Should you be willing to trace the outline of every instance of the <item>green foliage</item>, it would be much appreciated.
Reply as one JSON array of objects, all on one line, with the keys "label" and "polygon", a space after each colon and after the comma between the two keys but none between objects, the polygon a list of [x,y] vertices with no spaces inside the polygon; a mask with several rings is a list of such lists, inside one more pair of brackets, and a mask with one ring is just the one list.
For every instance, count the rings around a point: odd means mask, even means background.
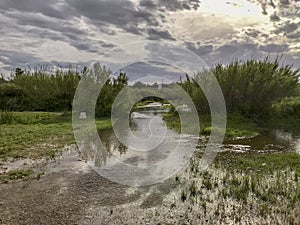
[{"label": "green foliage", "polygon": [[0,110],[12,110],[16,111],[17,110],[21,110],[25,108],[28,102],[28,100],[25,93],[23,88],[11,82],[3,82],[5,83],[0,83]]},{"label": "green foliage", "polygon": [[[228,112],[238,113],[246,117],[259,120],[270,115],[273,109],[278,114],[284,116],[295,116],[299,115],[299,98],[287,98],[285,97],[298,96],[300,92],[299,81],[299,71],[291,69],[291,66],[281,66],[278,59],[271,61],[268,57],[261,61],[257,60],[249,60],[245,62],[236,61],[224,66],[220,64],[210,70],[199,73],[192,79],[187,76],[185,81],[181,81],[179,84],[189,95],[193,101],[198,112],[208,114],[210,111],[206,96],[198,85],[199,81],[206,90],[212,91],[210,75],[214,74],[217,79],[223,92]],[[15,71],[15,76],[9,81],[1,80],[0,85],[0,110],[21,111],[70,111],[72,108],[72,103],[75,92],[79,82],[83,77],[87,78],[92,72],[85,67],[81,74],[69,68],[68,70],[58,70],[53,73],[46,72],[43,68],[33,71],[27,71],[17,68]],[[108,79],[104,85],[98,97],[95,111],[97,116],[109,116],[114,99],[123,87],[127,85],[128,79],[125,73],[120,72],[119,76],[114,78]],[[172,104],[180,101],[181,96],[177,89],[169,85],[165,85],[161,92],[168,92],[169,100]],[[146,93],[155,95],[155,89],[148,90],[147,85],[137,84],[132,88],[137,88],[141,94]],[[105,75],[109,77],[112,73],[104,67],[99,65],[97,69],[99,76]]]},{"label": "green foliage", "polygon": [[12,110],[16,111],[20,110],[45,111],[58,111],[71,110],[72,106],[71,103],[73,99],[76,88],[79,82],[80,78],[78,73],[69,69],[68,71],[58,70],[53,74],[49,74],[42,70],[32,71],[34,72],[29,71],[17,74],[10,82],[23,90],[23,98],[25,98],[28,104],[22,104],[17,108]]},{"label": "green foliage", "polygon": [[206,71],[196,74],[194,80],[188,79],[180,84],[189,94],[194,102],[199,112],[209,112],[208,104],[204,95],[195,81],[201,82],[206,89],[209,90],[210,84],[209,75],[214,74],[222,89],[226,104],[227,110],[231,112],[239,113],[246,117],[257,119],[268,116],[273,102],[281,98],[291,96],[295,96],[299,95],[299,71],[291,69],[291,66],[280,66],[278,59],[271,61],[267,56],[263,61],[255,60],[249,60],[245,62],[237,61],[225,66],[220,64],[209,71]]},{"label": "green foliage", "polygon": [[[53,73],[46,72],[42,66],[40,69],[33,71],[24,71],[19,68],[16,68],[15,75],[11,80],[0,82],[0,110],[19,111],[46,111],[51,112],[72,111],[72,104],[76,89],[82,77],[86,78],[92,73],[86,67],[81,74],[71,68],[67,70],[58,70]],[[98,97],[96,108],[96,115],[100,117],[110,115],[111,108],[114,98],[123,87],[127,85],[128,79],[125,73],[120,73],[118,77],[107,80]],[[98,66],[97,70],[99,76],[107,75],[107,79],[112,73],[104,67]],[[94,88],[98,88],[96,84]],[[94,87],[86,87],[90,89]]]},{"label": "green foliage", "polygon": [[95,112],[97,117],[101,117],[110,116],[111,112],[112,105],[114,101],[115,98],[122,89],[127,85],[128,81],[128,79],[125,73],[120,72],[119,76],[116,78],[111,79],[107,80],[107,81],[101,90],[101,91],[97,100],[97,103]]},{"label": "green foliage", "polygon": [[195,181],[194,180],[190,186],[190,194],[192,197],[196,197],[198,191],[197,186]]},{"label": "green foliage", "polygon": [[0,111],[0,124],[12,124],[14,119],[13,118],[13,113],[8,111]]},{"label": "green foliage", "polygon": [[300,119],[300,96],[298,97],[286,97],[271,105],[275,115],[284,118],[291,118]]}]

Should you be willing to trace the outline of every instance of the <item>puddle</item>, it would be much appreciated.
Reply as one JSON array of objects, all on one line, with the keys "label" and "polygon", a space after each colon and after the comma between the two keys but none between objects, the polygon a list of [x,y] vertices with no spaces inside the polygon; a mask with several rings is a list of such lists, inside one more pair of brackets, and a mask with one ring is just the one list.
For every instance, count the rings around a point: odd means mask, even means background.
[{"label": "puddle", "polygon": [[252,137],[248,138],[232,140],[225,140],[223,143],[223,147],[224,151],[234,151],[238,150],[240,152],[263,152],[267,153],[278,152],[295,152],[300,153],[300,137],[299,135],[279,130],[274,130],[276,131],[272,131]]}]

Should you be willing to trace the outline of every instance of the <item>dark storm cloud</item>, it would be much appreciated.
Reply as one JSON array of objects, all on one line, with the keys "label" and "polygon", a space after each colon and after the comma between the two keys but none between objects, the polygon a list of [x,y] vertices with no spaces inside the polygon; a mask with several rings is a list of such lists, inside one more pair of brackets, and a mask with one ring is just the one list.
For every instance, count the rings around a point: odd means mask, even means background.
[{"label": "dark storm cloud", "polygon": [[5,65],[4,69],[8,70],[12,70],[17,67],[21,67],[23,68],[27,66],[28,64],[33,63],[39,61],[39,59],[32,54],[28,53],[21,52],[17,51],[5,50],[1,50],[0,48],[0,62],[1,62]]},{"label": "dark storm cloud", "polygon": [[288,37],[294,36],[292,35],[296,33],[300,31],[299,30],[300,23],[288,22],[290,21],[283,23],[282,25],[278,27],[275,31],[276,34],[282,34]]},{"label": "dark storm cloud", "polygon": [[280,20],[280,19],[276,13],[275,11],[270,17],[270,20],[274,22],[276,22]]},{"label": "dark storm cloud", "polygon": [[233,45],[227,44],[225,45],[224,45],[218,48],[216,51],[221,53],[225,53],[227,55],[232,55],[236,52],[237,52],[239,48],[237,45]]},{"label": "dark storm cloud", "polygon": [[114,0],[110,1],[96,0],[84,0],[86,1],[78,0],[66,0],[70,8],[76,12],[76,14],[84,16],[90,19],[90,23],[91,22],[98,25],[115,25],[115,26],[131,33],[139,33],[139,25],[146,24],[150,26],[155,26],[159,24],[156,20],[156,15],[154,15],[148,11],[137,8],[135,6],[132,2],[125,0]]},{"label": "dark storm cloud", "polygon": [[289,34],[285,37],[292,39],[299,39],[300,37],[300,31],[298,31],[291,34]]},{"label": "dark storm cloud", "polygon": [[[161,24],[160,26],[160,21],[164,19],[164,15],[160,13],[155,10],[151,10],[151,7],[159,7],[159,6],[150,1],[146,2],[141,2],[139,6],[134,5],[131,1],[125,0],[114,0],[110,1],[96,0],[88,0],[84,1],[78,0],[66,0],[70,8],[78,14],[84,16],[89,19],[89,22],[92,23],[101,28],[101,27],[114,26],[125,31],[133,34],[147,36],[151,40],[164,39],[171,40],[175,40],[167,30],[163,30]],[[150,7],[150,9],[145,7],[145,6]],[[194,0],[190,2],[194,2]]]},{"label": "dark storm cloud", "polygon": [[147,30],[148,35],[148,39],[151,40],[158,40],[162,39],[171,40],[175,40],[169,32],[170,31],[161,31],[151,28]]},{"label": "dark storm cloud", "polygon": [[290,1],[288,0],[279,0],[280,4],[280,5],[285,6],[289,5],[290,3]]},{"label": "dark storm cloud", "polygon": [[260,51],[259,50],[257,44],[251,43],[246,43],[234,41],[228,44],[224,44],[224,45],[217,48],[215,47],[216,50],[214,51],[210,54],[203,56],[203,59],[211,66],[221,63],[222,64],[226,64],[232,61],[237,59],[242,60],[246,60],[255,58],[256,59],[260,59],[264,57],[264,53]]},{"label": "dark storm cloud", "polygon": [[269,15],[270,21],[276,23],[280,25],[280,21],[290,19],[294,20],[296,18],[300,16],[300,7],[299,0],[248,0],[248,1],[260,4],[262,9],[262,14],[267,15]]},{"label": "dark storm cloud", "polygon": [[36,28],[31,29],[26,32],[31,35],[37,34],[35,36],[42,38],[50,40],[58,41],[63,41],[68,43],[78,49],[90,52],[98,52],[101,47],[108,48],[114,47],[116,46],[108,42],[91,40],[85,37],[87,35],[86,31],[80,29],[75,25],[75,21],[62,21],[56,18],[50,18],[41,14],[27,13],[13,12],[15,13],[9,12],[11,13],[5,13],[3,14],[9,18],[15,19],[16,23],[21,26],[31,26]]},{"label": "dark storm cloud", "polygon": [[34,0],[24,0],[19,3],[19,1],[4,0],[0,4],[0,10],[8,17],[16,19],[19,25],[29,25],[47,29],[51,29],[59,32],[70,33],[75,33],[78,35],[84,35],[84,32],[72,25],[74,22],[75,18],[84,17],[88,19],[88,23],[94,24],[102,32],[112,35],[116,35],[115,31],[106,28],[113,26],[133,34],[142,35],[148,34],[146,28],[157,29],[156,35],[151,29],[150,31],[150,37],[160,36],[160,38],[164,38],[171,39],[170,35],[167,35],[167,31],[161,31],[159,20],[164,17],[162,13],[156,13],[146,8],[135,6],[131,1],[125,0],[114,0],[110,1],[104,0],[87,0],[83,1],[79,0],[66,0],[64,1],[52,0],[45,2]]},{"label": "dark storm cloud", "polygon": [[189,0],[185,1],[173,0],[166,0],[162,1],[159,1],[160,6],[168,11],[176,11],[185,9],[188,10],[197,10],[200,6],[201,1],[197,0]]},{"label": "dark storm cloud", "polygon": [[41,13],[47,16],[57,18],[64,19],[68,19],[74,16],[73,12],[70,9],[63,1],[57,0],[50,0],[46,1],[36,0],[1,0],[0,3],[0,9],[7,11],[15,10],[24,12],[28,12]]},{"label": "dark storm cloud", "polygon": [[213,50],[213,45],[201,45],[201,43],[198,47],[195,43],[190,42],[186,42],[185,44],[187,47],[189,49],[195,53],[200,56],[203,55],[211,53]]},{"label": "dark storm cloud", "polygon": [[245,34],[251,37],[256,38],[260,36],[261,34],[262,33],[258,30],[254,29],[247,29],[245,32]]},{"label": "dark storm cloud", "polygon": [[[150,62],[146,63],[142,62],[138,62],[126,67],[121,70],[125,72],[126,72],[130,82],[135,81],[135,80],[147,77],[156,77],[165,78],[174,82],[175,81],[179,81],[181,77],[184,77],[184,72],[175,69],[169,65],[158,63]],[[162,82],[162,80],[161,79],[157,80],[157,78],[152,78],[153,83],[154,82]]]},{"label": "dark storm cloud", "polygon": [[259,50],[264,52],[271,53],[281,53],[287,51],[288,51],[289,47],[287,44],[269,44],[267,45],[263,45],[259,46]]},{"label": "dark storm cloud", "polygon": [[85,32],[79,29],[71,22],[73,20],[67,21],[63,21],[55,19],[57,18],[52,18],[39,14],[33,13],[11,12],[7,12],[9,13],[4,13],[5,16],[16,20],[16,24],[23,26],[28,26],[39,27],[39,28],[51,30],[67,34],[69,33],[79,35],[83,35],[86,33]]},{"label": "dark storm cloud", "polygon": [[189,10],[197,10],[200,6],[201,1],[199,0],[187,0],[183,1],[177,0],[165,0],[161,1],[155,0],[141,0],[140,2],[140,6],[143,7],[145,7],[151,9],[155,9],[161,11],[170,11]]},{"label": "dark storm cloud", "polygon": [[141,0],[140,2],[140,6],[143,7],[147,8],[151,10],[152,8],[152,10],[157,8],[157,4],[155,4],[153,0]]}]

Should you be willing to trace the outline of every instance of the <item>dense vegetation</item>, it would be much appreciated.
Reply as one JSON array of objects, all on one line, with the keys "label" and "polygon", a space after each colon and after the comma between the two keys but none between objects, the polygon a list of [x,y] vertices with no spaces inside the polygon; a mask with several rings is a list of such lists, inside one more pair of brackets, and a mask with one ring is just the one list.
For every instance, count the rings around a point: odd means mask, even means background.
[{"label": "dense vegetation", "polygon": [[281,66],[278,59],[272,61],[268,58],[262,61],[256,60],[249,60],[245,62],[237,61],[231,63],[225,66],[220,64],[211,69],[211,71],[206,71],[199,73],[192,79],[188,77],[186,81],[179,83],[189,94],[195,103],[198,111],[208,113],[209,109],[205,96],[195,81],[201,82],[209,86],[208,74],[213,73],[216,77],[223,92],[228,112],[238,113],[248,118],[257,119],[265,118],[273,114],[274,110],[279,115],[299,116],[299,98],[286,98],[290,97],[300,96],[299,71],[294,69],[290,66]]},{"label": "dense vegetation", "polygon": [[[258,120],[272,116],[299,118],[300,95],[299,70],[294,70],[291,65],[285,66],[281,66],[278,58],[272,61],[268,57],[262,60],[235,61],[227,65],[217,65],[210,70],[196,74],[194,78],[187,77],[186,81],[180,81],[179,84],[191,97],[198,111],[202,113],[209,113],[209,107],[205,96],[196,81],[204,83],[204,85],[209,86],[208,74],[213,73],[217,79],[223,92],[228,112],[238,114],[248,118]],[[17,67],[12,78],[8,81],[0,78],[0,110],[19,111],[52,111],[59,112],[72,110],[72,103],[75,91],[80,80],[88,71],[86,68],[80,73],[70,68],[67,70],[58,70],[50,74],[41,69],[33,71],[24,71]],[[127,75],[121,72],[117,78],[107,80],[98,98],[96,106],[96,116],[109,116],[114,98],[123,87],[127,85],[128,81]],[[181,96],[171,84],[162,89],[163,92],[167,92],[171,99],[174,97],[174,101]],[[137,82],[133,87],[138,89],[142,93],[149,93],[145,85]],[[109,71],[102,68],[101,72],[106,72],[111,73]],[[153,88],[151,93],[155,96],[155,91]]]},{"label": "dense vegetation", "polygon": [[[47,73],[42,67],[40,70],[30,71],[24,71],[17,67],[14,74],[9,81],[2,79],[0,81],[0,110],[17,111],[47,111],[51,112],[72,111],[72,103],[77,86],[80,80],[88,70],[85,69],[80,73],[70,68],[66,71],[62,70],[58,70],[53,73]],[[110,115],[110,111],[114,98],[117,94],[127,83],[127,78],[124,73],[120,73],[118,77],[108,80],[101,91],[97,102],[96,111],[96,116],[106,116]]]}]

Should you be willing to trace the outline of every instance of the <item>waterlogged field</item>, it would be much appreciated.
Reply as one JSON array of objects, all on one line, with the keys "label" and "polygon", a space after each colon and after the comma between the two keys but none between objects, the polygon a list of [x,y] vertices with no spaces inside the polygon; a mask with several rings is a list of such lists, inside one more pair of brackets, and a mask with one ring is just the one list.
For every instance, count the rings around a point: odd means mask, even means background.
[{"label": "waterlogged field", "polygon": [[[71,223],[86,224],[96,224],[100,222],[106,224],[120,224],[125,221],[129,224],[239,224],[243,223],[254,224],[300,224],[300,175],[299,134],[297,130],[293,132],[269,132],[275,124],[263,128],[250,120],[234,114],[228,116],[226,135],[221,151],[208,170],[200,171],[198,166],[203,154],[211,128],[208,116],[199,116],[201,128],[199,143],[192,159],[181,171],[163,183],[139,188],[133,188],[117,184],[107,180],[96,173],[79,157],[75,147],[69,148],[65,146],[75,146],[70,113],[44,113],[34,112],[10,113],[4,112],[1,117],[0,156],[1,160],[0,191],[0,203],[3,207],[0,218],[4,224],[36,224],[43,217],[47,224]],[[138,158],[130,156],[114,135],[110,119],[98,119],[96,123],[100,137],[112,155],[117,155],[121,159],[128,159],[133,165]],[[174,132],[181,130],[178,118],[171,114],[163,114],[167,125]],[[45,164],[43,170],[30,167],[30,162],[39,162],[43,158],[52,159]],[[44,201],[52,203],[45,206]],[[60,214],[54,214],[58,209]]]},{"label": "waterlogged field", "polygon": [[[15,170],[5,173],[6,169],[6,162],[12,162],[20,160],[25,160],[24,163],[27,164],[26,159],[35,160],[48,159],[52,160],[62,153],[64,147],[75,144],[75,141],[73,133],[71,113],[59,113],[37,112],[0,112],[0,165],[4,165],[4,169],[0,169],[0,181],[6,181],[17,179],[21,179],[30,176],[34,172],[30,169],[22,170],[23,166],[19,166],[20,170]],[[102,119],[97,119],[96,122],[97,129],[104,129],[112,126],[110,118],[104,118]]]}]

